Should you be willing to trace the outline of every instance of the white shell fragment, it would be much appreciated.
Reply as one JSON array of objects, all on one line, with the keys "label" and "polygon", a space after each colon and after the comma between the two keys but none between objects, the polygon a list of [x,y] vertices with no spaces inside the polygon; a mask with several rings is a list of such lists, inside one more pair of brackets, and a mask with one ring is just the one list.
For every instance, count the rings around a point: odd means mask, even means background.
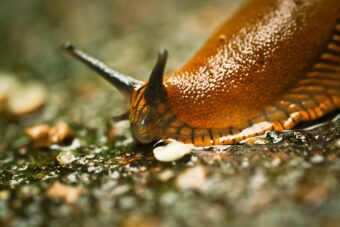
[{"label": "white shell fragment", "polygon": [[176,141],[171,141],[169,144],[155,148],[153,151],[155,157],[158,161],[165,162],[170,162],[181,159],[182,158],[186,155],[190,153],[194,147],[194,145],[192,144],[186,144]]}]

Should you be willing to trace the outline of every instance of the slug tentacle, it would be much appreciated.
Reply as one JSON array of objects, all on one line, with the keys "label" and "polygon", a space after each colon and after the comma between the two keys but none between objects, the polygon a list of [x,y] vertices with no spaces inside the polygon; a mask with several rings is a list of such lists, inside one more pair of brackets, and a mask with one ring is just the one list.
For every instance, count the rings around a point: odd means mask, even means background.
[{"label": "slug tentacle", "polygon": [[129,118],[129,113],[128,111],[120,115],[112,117],[112,121],[115,122],[123,121],[124,120],[128,120]]},{"label": "slug tentacle", "polygon": [[147,86],[145,90],[144,97],[146,101],[149,105],[154,105],[159,103],[164,102],[165,99],[167,95],[167,91],[166,88],[163,83],[164,70],[166,65],[167,57],[168,59],[168,54],[166,49],[161,49],[159,52],[157,61],[153,69],[148,82]]},{"label": "slug tentacle", "polygon": [[131,96],[132,91],[138,89],[143,83],[143,82],[126,75],[124,75],[112,69],[105,64],[79,50],[69,43],[66,43],[61,47],[65,50],[72,56],[79,60],[85,64],[96,72],[115,87],[121,92],[125,95]]}]

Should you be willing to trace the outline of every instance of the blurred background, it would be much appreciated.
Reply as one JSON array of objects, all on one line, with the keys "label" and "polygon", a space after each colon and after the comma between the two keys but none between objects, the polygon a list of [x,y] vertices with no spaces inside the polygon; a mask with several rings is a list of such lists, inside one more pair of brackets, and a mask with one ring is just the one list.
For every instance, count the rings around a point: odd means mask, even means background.
[{"label": "blurred background", "polygon": [[154,0],[128,1],[107,0],[99,1],[81,0],[69,1],[65,0],[55,1],[47,1],[39,0],[23,1],[3,1],[0,10],[0,21],[1,55],[0,64],[1,70],[13,72],[19,77],[26,80],[34,78],[45,83],[53,83],[68,79],[77,75],[76,80],[82,80],[90,73],[69,58],[64,56],[59,47],[64,41],[69,41],[104,60],[115,68],[139,78],[145,79],[150,71],[158,49],[162,47],[168,48],[170,53],[170,63],[168,71],[181,65],[194,49],[200,46],[217,24],[239,5],[243,1],[219,0],[158,1]]},{"label": "blurred background", "polygon": [[[69,120],[96,126],[98,117],[103,118],[121,113],[127,108],[127,103],[121,95],[84,66],[69,57],[60,49],[60,45],[66,41],[70,41],[79,48],[102,60],[115,69],[139,79],[147,79],[156,59],[158,49],[162,47],[167,48],[170,54],[167,70],[168,72],[181,66],[192,53],[201,46],[218,24],[232,13],[243,1],[221,0],[190,0],[186,1],[178,0],[168,1],[146,0],[137,1],[125,0],[105,0],[101,1],[81,0],[70,1],[66,0],[52,1],[35,0],[25,1],[14,0],[2,2],[0,10],[0,78],[6,78],[1,81],[3,93],[16,90],[8,88],[14,84],[24,85],[33,83],[33,94],[38,82],[40,93],[31,95],[21,94],[17,95],[12,106],[20,110],[9,110],[10,115],[19,115],[33,107],[24,107],[23,104],[32,103],[32,99],[41,99],[45,108],[42,115],[35,119],[42,122],[61,120]],[[91,101],[97,102],[89,108]],[[101,109],[99,116],[96,110]],[[20,86],[19,90],[26,90]],[[36,106],[42,104],[37,101]],[[20,96],[25,98],[20,101]]]}]

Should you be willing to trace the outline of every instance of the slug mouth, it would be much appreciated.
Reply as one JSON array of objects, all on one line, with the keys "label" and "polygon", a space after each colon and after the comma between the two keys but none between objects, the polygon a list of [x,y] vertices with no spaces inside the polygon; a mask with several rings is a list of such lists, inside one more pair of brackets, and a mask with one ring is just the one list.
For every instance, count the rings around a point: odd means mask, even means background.
[{"label": "slug mouth", "polygon": [[131,124],[131,129],[132,135],[135,141],[137,141],[142,144],[152,144],[155,140],[154,136],[152,135],[151,131],[146,128],[142,128],[135,125]]}]

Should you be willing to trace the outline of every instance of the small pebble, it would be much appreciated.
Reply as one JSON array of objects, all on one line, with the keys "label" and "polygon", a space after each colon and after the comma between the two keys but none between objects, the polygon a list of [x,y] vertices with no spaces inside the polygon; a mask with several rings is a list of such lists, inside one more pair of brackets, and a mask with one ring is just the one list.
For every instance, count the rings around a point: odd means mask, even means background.
[{"label": "small pebble", "polygon": [[295,138],[302,141],[303,142],[305,142],[306,138],[306,135],[301,132],[294,132]]},{"label": "small pebble", "polygon": [[262,171],[259,171],[259,172],[255,174],[252,178],[249,183],[249,187],[253,189],[258,189],[262,187],[268,180]]},{"label": "small pebble", "polygon": [[46,195],[47,197],[51,198],[58,199],[62,200],[68,204],[74,204],[82,193],[83,193],[83,189],[80,187],[69,186],[56,182],[47,190]]},{"label": "small pebble", "polygon": [[108,143],[112,143],[116,138],[119,134],[117,129],[115,127],[111,127],[107,132],[107,139]]},{"label": "small pebble", "polygon": [[49,134],[50,127],[46,124],[40,124],[26,129],[25,131],[26,135],[28,135],[32,140],[36,141],[48,138]]},{"label": "small pebble", "polygon": [[53,144],[59,144],[63,142],[67,139],[72,137],[73,133],[69,125],[63,122],[59,122],[61,123],[58,123],[52,127],[48,126],[49,125],[43,124],[37,125],[26,129],[25,134],[31,138],[33,142],[33,146],[36,147],[47,147]]},{"label": "small pebble", "polygon": [[204,167],[199,165],[188,169],[186,170],[182,173],[176,178],[176,185],[178,188],[185,189],[202,189],[205,184],[207,180],[207,175],[206,170]]},{"label": "small pebble", "polygon": [[310,161],[313,163],[317,164],[323,162],[324,161],[324,157],[320,155],[316,155],[312,157],[311,157]]},{"label": "small pebble", "polygon": [[7,200],[9,198],[10,194],[8,190],[0,190],[0,201],[3,200]]},{"label": "small pebble", "polygon": [[112,190],[112,195],[119,196],[124,194],[130,191],[131,189],[132,188],[128,185],[119,185]]},{"label": "small pebble", "polygon": [[49,138],[52,144],[57,144],[64,141],[66,139],[71,137],[72,135],[73,134],[71,129],[68,124],[64,123],[65,122],[62,122],[58,123],[50,129],[49,134]]},{"label": "small pebble", "polygon": [[320,182],[320,183],[313,185],[299,185],[294,191],[294,197],[299,201],[311,204],[319,204],[324,201],[328,198],[331,192],[331,189],[329,185],[324,182]]},{"label": "small pebble", "polygon": [[16,80],[14,75],[12,75],[2,72],[0,72],[0,109],[3,109],[5,106],[9,98],[18,85],[18,81]]},{"label": "small pebble", "polygon": [[340,139],[337,139],[335,143],[336,148],[340,148]]},{"label": "small pebble", "polygon": [[244,212],[249,214],[258,212],[263,209],[270,205],[273,200],[274,196],[272,192],[267,188],[258,188],[260,189],[252,190],[250,191],[248,196],[241,202],[243,209]]},{"label": "small pebble", "polygon": [[144,216],[131,216],[129,217],[123,218],[120,224],[118,225],[121,227],[156,227],[161,226],[159,222],[156,218],[152,217]]},{"label": "small pebble", "polygon": [[283,161],[279,158],[274,158],[271,163],[273,167],[275,167],[279,166],[282,162]]},{"label": "small pebble", "polygon": [[47,91],[45,87],[39,84],[31,84],[29,85],[23,86],[19,89],[18,89],[12,92],[14,93],[9,97],[8,105],[8,109],[10,113],[16,116],[22,116],[28,114],[29,114],[38,110],[45,104]]},{"label": "small pebble", "polygon": [[155,148],[153,151],[155,157],[158,161],[165,162],[170,162],[178,160],[182,158],[186,155],[191,153],[194,146],[191,144],[186,144],[176,141],[171,141],[169,144]]},{"label": "small pebble", "polygon": [[165,170],[161,172],[157,175],[157,178],[162,181],[165,182],[172,178],[172,176],[173,178],[175,174],[172,170],[166,169],[168,170]]},{"label": "small pebble", "polygon": [[61,151],[57,156],[56,158],[57,160],[61,165],[65,165],[73,162],[76,158],[72,151],[68,150],[64,150],[66,151]]},{"label": "small pebble", "polygon": [[283,137],[275,132],[276,131],[270,131],[265,134],[265,135],[267,139],[273,143],[278,143],[282,141],[283,139]]}]

